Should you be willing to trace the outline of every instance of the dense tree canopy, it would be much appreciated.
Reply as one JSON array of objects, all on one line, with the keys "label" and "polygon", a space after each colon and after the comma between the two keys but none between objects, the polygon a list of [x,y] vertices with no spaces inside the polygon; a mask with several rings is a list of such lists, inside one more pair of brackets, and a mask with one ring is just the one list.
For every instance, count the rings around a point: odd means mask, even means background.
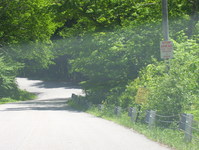
[{"label": "dense tree canopy", "polygon": [[[143,107],[155,109],[161,112],[164,105],[174,108],[180,108],[179,111],[190,110],[198,106],[197,98],[198,90],[198,58],[199,26],[199,4],[198,0],[168,0],[169,12],[170,38],[175,44],[175,53],[174,58],[171,62],[170,70],[169,74],[165,72],[165,64],[160,60],[159,43],[163,40],[162,31],[162,23],[161,0],[49,0],[0,0],[0,62],[1,66],[0,75],[0,89],[1,93],[0,98],[15,93],[16,86],[14,79],[20,69],[20,74],[67,80],[76,80],[81,81],[81,85],[92,102],[97,103],[104,101],[110,104],[115,104],[124,106],[135,105],[135,98],[137,90],[141,86],[145,86],[150,89],[147,103]],[[179,103],[175,107],[173,102]]]}]

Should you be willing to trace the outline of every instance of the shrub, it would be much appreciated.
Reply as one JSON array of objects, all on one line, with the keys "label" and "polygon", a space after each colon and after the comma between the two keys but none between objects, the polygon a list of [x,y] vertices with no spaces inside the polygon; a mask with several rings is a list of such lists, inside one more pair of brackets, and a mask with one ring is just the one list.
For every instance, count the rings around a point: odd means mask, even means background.
[{"label": "shrub", "polygon": [[11,97],[11,98],[15,96],[18,92],[17,86],[15,82],[15,80],[16,72],[19,66],[13,63],[12,63],[5,61],[5,58],[1,57],[0,58],[0,67],[1,65],[0,74],[0,98],[5,97]]},{"label": "shrub", "polygon": [[192,111],[199,107],[199,101],[198,103],[199,96],[199,75],[198,77],[199,71],[199,44],[195,41],[189,40],[184,43],[175,43],[176,47],[174,59],[170,60],[170,68],[168,71],[168,64],[163,62],[159,62],[154,59],[154,63],[149,65],[143,69],[140,73],[139,78],[132,82],[128,85],[125,91],[120,98],[122,104],[125,104],[127,99],[130,98],[132,102],[128,103],[135,104],[135,99],[137,88],[145,86],[149,90],[149,94],[147,102],[142,105],[145,109],[149,109],[156,110],[160,114],[168,115],[177,114],[188,111]]}]

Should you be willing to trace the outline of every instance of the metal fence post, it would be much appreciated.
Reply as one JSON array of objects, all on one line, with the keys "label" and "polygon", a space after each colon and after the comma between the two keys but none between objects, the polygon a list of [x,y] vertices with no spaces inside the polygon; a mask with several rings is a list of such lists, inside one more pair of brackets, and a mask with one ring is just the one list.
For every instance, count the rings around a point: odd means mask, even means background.
[{"label": "metal fence post", "polygon": [[180,115],[179,129],[184,130],[185,130],[185,129],[186,115],[188,115],[184,113]]},{"label": "metal fence post", "polygon": [[193,116],[192,114],[188,114],[186,115],[185,124],[185,138],[184,136],[185,142],[191,142],[192,138],[192,130]]},{"label": "metal fence post", "polygon": [[131,107],[129,107],[128,110],[128,116],[130,116],[131,118],[133,108]]},{"label": "metal fence post", "polygon": [[117,114],[117,116],[121,115],[121,107],[117,106],[116,106],[114,112],[116,116]]},{"label": "metal fence post", "polygon": [[134,106],[131,111],[131,121],[135,123],[137,118],[137,110]]},{"label": "metal fence post", "polygon": [[150,128],[154,127],[155,123],[156,111],[151,110],[149,114],[149,128]]},{"label": "metal fence post", "polygon": [[104,109],[104,105],[103,104],[99,104],[98,106],[98,110],[101,111]]}]

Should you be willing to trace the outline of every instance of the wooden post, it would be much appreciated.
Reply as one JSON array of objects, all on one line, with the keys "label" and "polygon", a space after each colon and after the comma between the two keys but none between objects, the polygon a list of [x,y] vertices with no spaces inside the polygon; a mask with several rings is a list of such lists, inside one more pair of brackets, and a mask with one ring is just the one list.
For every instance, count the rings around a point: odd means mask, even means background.
[{"label": "wooden post", "polygon": [[185,142],[191,142],[192,138],[192,130],[193,116],[192,114],[188,114],[186,115],[185,124],[185,138],[184,136]]}]

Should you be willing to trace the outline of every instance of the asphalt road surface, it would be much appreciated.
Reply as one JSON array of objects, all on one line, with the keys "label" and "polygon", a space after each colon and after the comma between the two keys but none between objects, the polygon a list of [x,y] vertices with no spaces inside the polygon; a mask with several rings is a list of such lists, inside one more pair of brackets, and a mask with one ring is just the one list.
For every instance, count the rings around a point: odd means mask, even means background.
[{"label": "asphalt road surface", "polygon": [[147,139],[146,137],[131,130],[106,120],[92,116],[86,113],[73,110],[66,103],[67,99],[71,97],[72,93],[79,94],[83,94],[81,89],[66,83],[61,83],[45,82],[37,80],[29,80],[25,78],[18,78],[17,81],[21,89],[25,89],[28,91],[33,92],[38,94],[38,99],[29,101],[0,105],[0,150],[169,150],[169,148]]}]

